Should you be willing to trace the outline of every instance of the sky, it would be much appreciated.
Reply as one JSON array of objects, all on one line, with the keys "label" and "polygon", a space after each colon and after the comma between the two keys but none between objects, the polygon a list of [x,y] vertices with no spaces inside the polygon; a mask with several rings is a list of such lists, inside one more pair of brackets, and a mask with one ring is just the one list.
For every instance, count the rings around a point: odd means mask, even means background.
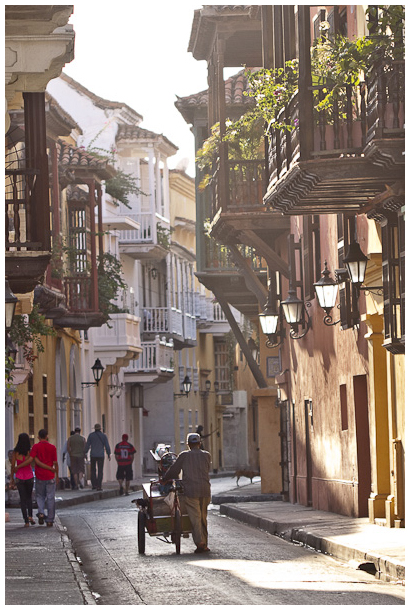
[{"label": "sky", "polygon": [[195,9],[203,7],[200,3],[188,1],[173,3],[157,0],[143,3],[126,1],[104,2],[84,1],[74,4],[74,12],[69,21],[75,32],[75,59],[64,67],[64,72],[95,94],[108,100],[125,103],[143,116],[142,127],[165,136],[180,149],[168,162],[170,168],[174,168],[181,160],[190,159],[186,172],[194,177],[194,139],[189,126],[175,107],[176,96],[183,97],[207,89],[207,70],[205,61],[198,61],[187,51]]}]

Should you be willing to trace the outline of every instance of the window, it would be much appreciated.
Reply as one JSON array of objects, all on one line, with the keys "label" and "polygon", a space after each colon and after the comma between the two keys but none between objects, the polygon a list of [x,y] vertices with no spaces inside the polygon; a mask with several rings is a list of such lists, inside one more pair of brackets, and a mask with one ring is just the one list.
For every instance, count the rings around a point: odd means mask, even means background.
[{"label": "window", "polygon": [[319,215],[307,215],[303,217],[303,255],[304,277],[304,291],[305,299],[312,300],[315,296],[315,292],[313,284],[320,279],[322,267],[320,248],[320,232]]},{"label": "window", "polygon": [[184,409],[180,409],[179,412],[179,419],[180,439],[180,451],[184,450],[185,444],[185,435],[184,414]]},{"label": "window", "polygon": [[215,381],[219,382],[219,391],[228,391],[231,389],[230,368],[229,361],[228,346],[226,342],[215,342],[214,348],[215,368]]},{"label": "window", "polygon": [[[344,330],[351,328],[358,322],[359,317],[357,300],[352,293],[352,287],[349,280],[339,285],[340,316],[341,322],[341,328]],[[356,216],[349,216],[342,214],[338,214],[337,219],[338,245],[338,269],[346,269],[343,260],[346,255],[347,245],[356,237]]]},{"label": "window", "polygon": [[33,382],[33,378],[31,375],[28,379],[28,414],[29,422],[28,431],[30,438],[31,442],[33,443],[35,439],[34,414],[34,401]]},{"label": "window", "polygon": [[48,431],[48,392],[47,375],[43,375],[43,380],[42,378],[43,385],[43,389],[42,387],[43,393],[43,428]]},{"label": "window", "polygon": [[340,401],[341,423],[341,429],[343,430],[347,430],[348,428],[348,423],[347,400],[347,389],[346,384],[342,384],[341,386],[340,384]]},{"label": "window", "polygon": [[382,224],[382,263],[384,310],[384,326],[385,338],[384,347],[394,354],[404,353],[405,319],[405,309],[404,305],[405,297],[405,254],[404,239],[405,228],[403,215],[389,214],[389,219]]}]

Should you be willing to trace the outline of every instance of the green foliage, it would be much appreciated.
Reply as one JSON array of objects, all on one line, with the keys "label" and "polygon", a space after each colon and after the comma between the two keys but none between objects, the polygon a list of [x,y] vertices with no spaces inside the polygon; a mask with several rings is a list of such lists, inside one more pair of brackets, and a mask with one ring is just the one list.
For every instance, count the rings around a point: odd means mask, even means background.
[{"label": "green foliage", "polygon": [[[246,160],[263,159],[264,154],[263,139],[263,119],[259,116],[250,112],[242,116],[238,121],[234,122],[230,120],[226,120],[226,133],[222,141],[228,142],[228,158],[234,160]],[[197,152],[196,159],[197,167],[204,172],[202,180],[199,186],[199,190],[204,190],[212,180],[212,174],[214,170],[214,164],[219,152],[219,146],[221,141],[220,128],[220,124],[216,123],[211,129],[211,134],[204,142],[202,146]]]},{"label": "green foliage", "polygon": [[[119,169],[117,169],[115,176],[106,181],[106,192],[116,200],[124,204],[126,207],[130,208],[129,201],[129,195],[134,194],[139,195],[137,194],[145,195],[138,185],[138,179],[131,174]],[[113,147],[109,150],[93,146],[93,143],[106,127],[104,126],[87,147],[87,152],[92,155],[102,160],[106,160],[110,164],[114,166],[116,165],[116,149]]]},{"label": "green foliage", "polygon": [[256,72],[249,71],[246,73],[248,80],[248,90],[243,94],[255,98],[256,105],[254,109],[248,113],[248,120],[251,119],[252,115],[256,118],[261,119],[268,124],[268,128],[291,130],[295,126],[278,118],[279,113],[290,101],[297,89],[298,73],[298,61],[295,59],[285,62],[285,68],[267,69],[262,69]]},{"label": "green foliage", "polygon": [[88,260],[87,262],[85,252],[76,248],[75,243],[76,236],[73,235],[69,237],[73,244],[67,245],[66,237],[60,236],[53,239],[52,252],[50,261],[51,269],[51,274],[53,278],[61,279],[68,275],[89,273],[91,268]]},{"label": "green foliage", "polygon": [[115,176],[106,182],[106,192],[112,196],[116,200],[121,202],[129,208],[130,208],[129,201],[129,195],[134,194],[144,194],[137,184],[137,179],[132,174],[126,173],[121,170],[118,170]]},{"label": "green foliage", "polygon": [[171,245],[171,237],[172,233],[174,230],[173,228],[167,229],[169,228],[164,227],[159,223],[157,223],[157,243],[167,250],[169,250]]},{"label": "green foliage", "polygon": [[40,353],[44,353],[44,346],[42,341],[42,337],[47,336],[55,336],[56,332],[51,326],[47,325],[45,317],[39,313],[39,306],[35,304],[28,317],[21,315],[15,315],[13,319],[13,323],[9,333],[10,338],[13,344],[23,348],[23,355],[27,362],[31,365],[35,360],[38,357],[35,352]]},{"label": "green foliage", "polygon": [[109,315],[115,313],[124,313],[127,311],[121,308],[111,302],[117,298],[120,290],[125,290],[128,286],[124,281],[122,275],[122,268],[121,261],[107,251],[98,256],[98,286],[99,308],[102,313],[109,319]]}]

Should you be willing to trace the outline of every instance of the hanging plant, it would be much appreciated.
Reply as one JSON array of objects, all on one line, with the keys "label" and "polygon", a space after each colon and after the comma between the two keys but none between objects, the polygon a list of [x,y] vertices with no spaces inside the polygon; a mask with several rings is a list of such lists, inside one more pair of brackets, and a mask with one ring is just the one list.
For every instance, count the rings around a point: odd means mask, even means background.
[{"label": "hanging plant", "polygon": [[[56,332],[54,328],[48,325],[44,316],[39,313],[39,305],[35,304],[29,315],[15,315],[13,319],[13,323],[9,332],[10,339],[14,345],[23,348],[23,355],[26,361],[31,365],[38,357],[38,353],[43,353],[45,348],[41,339],[46,336],[55,336]],[[9,360],[13,360],[11,357]]]},{"label": "hanging plant", "polygon": [[120,290],[126,290],[128,287],[124,281],[122,275],[122,266],[120,260],[110,253],[104,252],[98,256],[98,287],[99,309],[109,320],[109,314],[122,313],[128,313],[128,309],[121,308],[111,301],[117,300]]}]

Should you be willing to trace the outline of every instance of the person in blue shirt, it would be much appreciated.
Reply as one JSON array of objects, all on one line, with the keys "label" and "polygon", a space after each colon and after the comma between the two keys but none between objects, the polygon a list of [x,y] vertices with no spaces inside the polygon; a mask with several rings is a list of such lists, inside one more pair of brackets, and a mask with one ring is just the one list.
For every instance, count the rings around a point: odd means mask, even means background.
[{"label": "person in blue shirt", "polygon": [[92,488],[101,491],[102,489],[103,470],[104,462],[104,449],[106,453],[109,461],[111,458],[111,451],[107,437],[101,430],[101,425],[97,423],[94,427],[94,432],[90,433],[87,440],[85,448],[85,455],[87,455],[90,449],[91,473],[91,480]]}]

